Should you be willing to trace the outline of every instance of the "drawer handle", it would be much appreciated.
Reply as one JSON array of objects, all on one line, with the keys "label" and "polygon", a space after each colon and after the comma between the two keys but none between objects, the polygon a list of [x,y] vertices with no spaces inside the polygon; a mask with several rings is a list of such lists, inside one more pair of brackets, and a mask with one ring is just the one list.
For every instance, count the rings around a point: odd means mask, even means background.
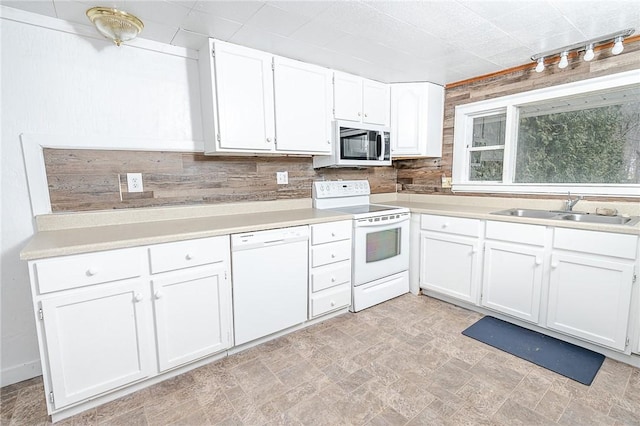
[{"label": "drawer handle", "polygon": [[194,258],[192,254],[188,253],[185,255],[185,259],[188,260],[192,260]]},{"label": "drawer handle", "polygon": [[157,291],[154,293],[155,299],[161,299],[163,296],[163,294],[159,291]]},{"label": "drawer handle", "polygon": [[93,276],[97,274],[98,272],[97,270],[93,268],[90,268],[86,271],[86,275],[89,276]]},{"label": "drawer handle", "polygon": [[336,302],[332,300],[331,299],[330,306],[332,306],[332,307],[336,305]]},{"label": "drawer handle", "polygon": [[135,293],[134,298],[135,302],[140,302],[144,299],[143,298],[142,294],[138,293]]}]

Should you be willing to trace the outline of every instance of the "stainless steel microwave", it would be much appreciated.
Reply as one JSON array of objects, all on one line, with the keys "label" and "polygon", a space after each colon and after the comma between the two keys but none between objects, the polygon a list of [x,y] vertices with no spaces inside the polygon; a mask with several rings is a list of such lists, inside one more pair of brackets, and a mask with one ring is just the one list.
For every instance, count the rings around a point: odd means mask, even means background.
[{"label": "stainless steel microwave", "polygon": [[324,156],[314,156],[313,161],[314,168],[327,167],[352,167],[385,166],[391,166],[390,143],[390,128],[383,126],[336,120],[333,124],[333,139],[332,154]]}]

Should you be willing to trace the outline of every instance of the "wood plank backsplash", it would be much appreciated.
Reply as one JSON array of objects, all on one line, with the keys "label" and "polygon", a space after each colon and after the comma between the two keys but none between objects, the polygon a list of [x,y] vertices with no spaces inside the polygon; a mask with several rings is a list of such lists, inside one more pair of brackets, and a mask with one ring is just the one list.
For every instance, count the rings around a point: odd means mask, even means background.
[{"label": "wood plank backsplash", "polygon": [[[421,159],[396,161],[399,192],[410,193],[425,193],[452,194],[450,189],[443,189],[441,183],[442,176],[451,177],[452,171],[454,128],[454,114],[456,106],[479,101],[542,88],[636,69],[640,68],[640,39],[625,40],[623,53],[617,56],[611,55],[609,47],[596,51],[594,60],[587,62],[583,61],[581,56],[570,59],[568,67],[560,71],[555,64],[548,65],[543,73],[535,73],[533,62],[531,68],[520,70],[516,68],[513,72],[474,80],[467,83],[445,88],[445,95],[442,158]],[[549,198],[541,195],[532,198]],[[505,197],[509,195],[497,194],[495,196]],[[492,195],[490,194],[472,194],[477,195]]]},{"label": "wood plank backsplash", "polygon": [[[44,149],[44,155],[52,212],[82,211],[159,206],[303,198],[311,198],[311,182],[315,180],[366,179],[370,182],[372,193],[396,192],[396,169],[392,167],[379,167],[363,169],[313,169],[312,158],[306,157],[207,156],[195,153],[69,149]],[[129,193],[127,189],[126,172],[143,173],[143,193]],[[289,185],[276,185],[276,171],[288,171]]]}]

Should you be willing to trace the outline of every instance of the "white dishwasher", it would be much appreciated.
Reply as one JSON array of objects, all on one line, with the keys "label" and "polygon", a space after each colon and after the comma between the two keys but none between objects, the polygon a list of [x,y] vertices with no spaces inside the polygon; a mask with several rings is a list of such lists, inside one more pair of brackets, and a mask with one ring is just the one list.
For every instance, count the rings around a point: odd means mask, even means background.
[{"label": "white dishwasher", "polygon": [[308,225],[279,229],[231,235],[232,255],[233,303],[235,345],[239,345],[304,322],[307,318],[308,260],[308,250],[309,230]]}]

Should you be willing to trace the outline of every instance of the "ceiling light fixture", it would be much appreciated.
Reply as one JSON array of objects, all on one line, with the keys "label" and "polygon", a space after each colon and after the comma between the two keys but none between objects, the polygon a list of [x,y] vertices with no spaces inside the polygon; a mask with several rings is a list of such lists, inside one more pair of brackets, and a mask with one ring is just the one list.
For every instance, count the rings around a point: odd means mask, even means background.
[{"label": "ceiling light fixture", "polygon": [[567,67],[568,65],[568,51],[563,51],[560,56],[560,60],[558,66],[558,68],[563,69]]},{"label": "ceiling light fixture", "polygon": [[101,34],[112,41],[118,46],[123,42],[129,41],[133,39],[141,32],[144,27],[142,21],[135,16],[126,12],[114,8],[100,7],[92,7],[85,12],[87,16]]},{"label": "ceiling light fixture", "polygon": [[583,58],[585,61],[589,61],[593,60],[594,56],[595,56],[593,48],[593,43],[589,43],[585,48],[585,53]]},{"label": "ceiling light fixture", "polygon": [[614,45],[611,51],[612,55],[617,55],[621,53],[624,49],[623,42],[623,37],[619,36],[620,37],[616,37],[614,41]]},{"label": "ceiling light fixture", "polygon": [[600,50],[607,46],[596,46],[610,43],[612,40],[614,43],[611,52],[614,56],[620,54],[624,49],[623,42],[624,38],[628,37],[635,32],[635,28],[629,28],[618,32],[609,34],[557,49],[537,54],[531,56],[531,60],[537,63],[534,70],[539,73],[544,71],[544,61],[554,57],[560,56],[560,60],[558,64],[559,68],[563,69],[568,66],[568,57],[571,52],[585,52],[583,59],[587,61],[593,60],[595,56],[595,50]]}]

